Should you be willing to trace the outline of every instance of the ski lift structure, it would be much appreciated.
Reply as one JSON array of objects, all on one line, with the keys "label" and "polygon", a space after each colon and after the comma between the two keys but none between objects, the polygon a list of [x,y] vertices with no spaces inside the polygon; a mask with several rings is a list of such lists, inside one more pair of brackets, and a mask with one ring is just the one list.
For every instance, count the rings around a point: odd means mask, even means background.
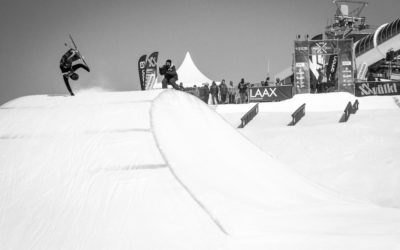
[{"label": "ski lift structure", "polygon": [[340,0],[334,0],[332,1],[337,7],[336,13],[331,24],[327,25],[325,34],[328,39],[338,39],[353,38],[354,42],[360,39],[365,35],[363,31],[370,29],[370,26],[366,24],[366,18],[360,15],[369,2],[364,1]]}]

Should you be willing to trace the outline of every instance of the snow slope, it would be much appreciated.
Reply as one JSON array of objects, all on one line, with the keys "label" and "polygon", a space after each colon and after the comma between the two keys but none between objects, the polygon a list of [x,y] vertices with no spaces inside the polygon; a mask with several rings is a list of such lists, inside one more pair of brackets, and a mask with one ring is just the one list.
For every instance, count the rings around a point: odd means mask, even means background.
[{"label": "snow slope", "polygon": [[3,249],[267,249],[400,249],[400,211],[354,200],[312,182],[258,147],[240,133],[211,108],[193,96],[174,90],[102,93],[80,95],[73,97],[32,96],[20,98],[0,106],[0,243]]},{"label": "snow slope", "polygon": [[[338,122],[348,101],[354,103],[355,97],[346,93],[330,93],[331,94],[308,95],[296,95],[293,99],[281,102],[271,103],[260,103],[260,112],[249,125],[240,131],[253,142],[265,151],[270,153],[296,171],[316,182],[334,189],[355,198],[360,199],[384,206],[400,208],[400,158],[398,153],[400,146],[400,130],[398,126],[400,122],[400,110],[391,96],[371,97],[358,98],[360,103],[359,110],[355,115],[351,115],[348,122],[340,124]],[[237,110],[233,107],[220,107],[216,110],[232,124],[236,125],[245,111]],[[294,127],[286,127],[290,119],[290,115],[301,103],[306,103],[306,116]]]}]

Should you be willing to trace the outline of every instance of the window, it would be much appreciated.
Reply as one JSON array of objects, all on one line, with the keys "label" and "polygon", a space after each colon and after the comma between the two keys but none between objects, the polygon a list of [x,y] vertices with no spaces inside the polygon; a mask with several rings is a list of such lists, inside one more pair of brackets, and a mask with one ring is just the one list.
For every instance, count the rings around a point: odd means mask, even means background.
[{"label": "window", "polygon": [[387,29],[386,36],[387,34],[386,39],[386,40],[390,39],[393,35],[392,31],[393,25],[394,27],[395,22],[390,23],[387,27]]},{"label": "window", "polygon": [[366,37],[365,50],[367,51],[373,48],[373,36],[374,38],[373,34],[371,34]]},{"label": "window", "polygon": [[395,27],[396,27],[396,34],[400,33],[400,18],[398,19],[397,19]]}]

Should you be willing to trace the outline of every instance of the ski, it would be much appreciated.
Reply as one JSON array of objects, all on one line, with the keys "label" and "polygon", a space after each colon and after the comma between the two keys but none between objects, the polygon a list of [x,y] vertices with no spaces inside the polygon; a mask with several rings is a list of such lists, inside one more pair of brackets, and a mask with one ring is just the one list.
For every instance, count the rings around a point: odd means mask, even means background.
[{"label": "ski", "polygon": [[81,53],[77,47],[76,43],[75,43],[74,39],[73,39],[71,34],[69,34],[69,37],[75,49],[78,53],[80,58],[83,62],[85,65],[89,67],[87,63]]}]

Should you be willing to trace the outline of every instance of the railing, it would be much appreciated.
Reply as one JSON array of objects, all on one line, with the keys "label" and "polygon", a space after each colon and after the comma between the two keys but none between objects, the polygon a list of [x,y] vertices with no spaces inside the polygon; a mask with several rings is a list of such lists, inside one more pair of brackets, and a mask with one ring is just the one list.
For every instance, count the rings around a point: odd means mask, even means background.
[{"label": "railing", "polygon": [[304,115],[305,117],[305,106],[306,104],[305,103],[301,105],[291,116],[292,116],[292,121],[287,125],[289,126],[293,126],[297,124]]},{"label": "railing", "polygon": [[349,100],[348,104],[347,104],[343,114],[339,121],[340,122],[347,122],[351,114],[355,114],[357,112],[359,105],[358,99],[357,101],[356,99],[354,103],[353,106]]},{"label": "railing", "polygon": [[258,103],[250,109],[241,119],[241,123],[238,128],[243,128],[257,115],[259,111],[259,107]]}]

